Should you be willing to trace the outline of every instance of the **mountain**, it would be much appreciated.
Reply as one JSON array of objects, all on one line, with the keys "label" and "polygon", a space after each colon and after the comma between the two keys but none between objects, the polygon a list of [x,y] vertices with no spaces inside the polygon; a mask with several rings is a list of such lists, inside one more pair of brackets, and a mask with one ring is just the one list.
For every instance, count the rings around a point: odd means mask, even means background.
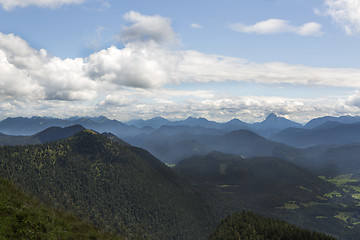
[{"label": "mountain", "polygon": [[249,128],[249,124],[238,119],[235,118],[231,120],[222,124],[221,125],[221,129],[227,131],[232,131],[241,129],[245,129]]},{"label": "mountain", "polygon": [[161,127],[155,131],[166,135],[175,135],[180,134],[189,133],[197,135],[201,134],[214,135],[221,135],[225,133],[226,132],[219,129],[212,128],[208,128],[197,126],[178,125],[170,126],[166,125]]},{"label": "mountain", "polygon": [[[170,164],[175,164],[184,158],[190,157],[194,155],[202,155],[211,152],[212,148],[200,143],[194,139],[194,135],[188,132],[172,135],[166,135],[159,131],[157,131],[150,134],[142,134],[130,137],[125,138],[125,141],[133,145],[146,149],[163,162]],[[179,127],[173,126],[177,129]]]},{"label": "mountain", "polygon": [[[268,157],[245,158],[218,152],[213,152],[207,155],[189,158],[178,163],[174,169],[179,175],[196,185],[209,191],[213,192],[213,196],[222,195],[222,203],[225,209],[229,207],[228,211],[241,211],[245,209],[259,213],[265,216],[285,220],[300,227],[333,235],[341,239],[357,239],[360,229],[356,224],[360,220],[359,209],[358,205],[360,201],[350,193],[352,188],[357,189],[359,182],[352,181],[358,185],[349,185],[343,191],[344,186],[339,187],[318,177],[307,170],[287,161],[278,158]],[[238,209],[239,203],[243,209]]]},{"label": "mountain", "polygon": [[87,117],[74,117],[66,119],[60,119],[44,117],[37,117],[25,118],[21,117],[15,118],[8,118],[0,122],[0,130],[3,134],[12,135],[33,135],[50,127],[66,127],[76,125],[81,125],[87,129],[91,129],[101,133],[104,132],[110,132],[116,135],[121,137],[134,135],[139,134],[144,132],[148,132],[148,128],[143,130],[138,128],[134,126],[129,126],[116,120],[111,120],[103,116],[93,118]]},{"label": "mountain", "polygon": [[323,116],[325,117],[316,118],[309,121],[304,127],[306,129],[312,129],[317,127],[327,122],[334,122],[346,124],[350,124],[360,122],[360,116],[342,116],[338,117],[328,116]]},{"label": "mountain", "polygon": [[360,144],[349,144],[351,145],[337,146],[329,148],[319,157],[322,168],[329,171],[331,170],[332,176],[336,176],[344,174],[351,174],[355,175],[360,176],[360,158],[359,160],[360,152]]},{"label": "mountain", "polygon": [[54,209],[42,203],[33,197],[27,194],[12,183],[0,177],[0,211],[1,215],[0,220],[0,233],[1,239],[75,239],[95,239],[104,240],[111,239],[115,240],[126,239],[115,235],[101,231],[88,223],[68,213]]},{"label": "mountain", "polygon": [[214,232],[210,236],[209,240],[218,240],[241,239],[251,239],[281,239],[304,240],[310,239],[315,240],[335,240],[335,237],[328,236],[324,234],[303,229],[287,223],[287,222],[276,219],[268,218],[263,217],[252,212],[245,212],[240,213],[236,213],[228,217],[222,221]]},{"label": "mountain", "polygon": [[181,161],[175,166],[174,170],[186,179],[198,185],[213,188],[218,188],[225,185],[222,190],[227,192],[231,189],[241,195],[242,198],[259,206],[274,207],[281,206],[290,200],[301,202],[305,202],[316,201],[318,195],[322,195],[333,189],[332,185],[320,179],[308,171],[289,162],[278,158],[266,157],[248,158],[244,158],[240,156],[226,154],[218,152],[212,152],[207,155],[189,158]]},{"label": "mountain", "polygon": [[76,125],[72,126],[63,128],[59,127],[51,127],[31,136],[18,136],[4,135],[0,135],[0,145],[6,145],[10,146],[21,145],[36,144],[40,144],[58,140],[63,139],[70,137],[79,132],[85,129],[85,128],[79,125]]},{"label": "mountain", "polygon": [[292,128],[288,128],[270,137],[271,140],[287,144],[294,147],[303,148],[309,147],[322,144],[323,145],[327,145],[331,144],[342,145],[354,143],[360,143],[360,123],[347,124],[330,122],[323,123],[324,124],[312,129]]},{"label": "mountain", "polygon": [[264,156],[271,156],[284,158],[291,161],[296,162],[298,158],[303,158],[302,153],[296,149],[283,144],[271,141],[265,138],[260,136],[253,132],[246,130],[238,130],[226,134],[222,136],[211,136],[203,137],[201,141],[197,139],[200,143],[204,144],[212,148],[213,150],[236,155],[242,155],[247,157]]},{"label": "mountain", "polygon": [[133,236],[139,234],[140,238],[161,239],[204,239],[210,232],[217,220],[211,212],[204,194],[200,194],[199,190],[182,179],[169,168],[143,149],[124,145],[111,140],[107,137],[90,130],[84,130],[70,138],[40,145],[15,146],[0,147],[0,175],[22,186],[25,191],[58,208],[65,209],[107,231],[115,231],[125,236]]},{"label": "mountain", "polygon": [[[10,135],[32,135],[44,130],[47,128],[55,126],[62,127],[70,126],[66,125],[64,120],[53,118],[48,118],[34,117],[28,118],[18,117],[16,118],[8,118],[0,122],[0,132]],[[75,125],[76,124],[72,124],[70,125]]]},{"label": "mountain", "polygon": [[113,134],[108,132],[102,133],[103,136],[105,136],[113,142],[115,142],[121,145],[127,146],[131,146],[130,144],[124,141]]},{"label": "mountain", "polygon": [[298,128],[302,127],[302,125],[298,123],[294,122],[283,117],[279,117],[273,113],[272,113],[267,116],[265,120],[261,122],[252,124],[249,129],[264,137],[268,137],[275,133],[276,133],[284,129],[292,127]]},{"label": "mountain", "polygon": [[145,120],[140,119],[138,120],[132,120],[125,123],[125,124],[129,125],[133,125],[139,128],[147,127],[151,127],[155,129],[159,128],[164,125],[166,125],[170,123],[170,121],[164,118],[160,117],[156,117],[151,119]]},{"label": "mountain", "polygon": [[189,126],[194,127],[196,126],[206,128],[220,128],[221,124],[213,121],[210,121],[205,118],[198,118],[188,117],[187,119],[178,121],[174,121],[167,124],[167,125],[172,126]]},{"label": "mountain", "polygon": [[[201,155],[206,154],[212,151],[218,151],[231,154],[242,155],[251,157],[256,156],[272,156],[284,158],[294,162],[297,162],[304,157],[301,151],[283,144],[271,141],[252,132],[247,130],[239,130],[220,135],[221,131],[212,129],[208,131],[206,129],[198,127],[190,127],[195,130],[181,133],[181,129],[187,129],[179,126],[175,127],[180,129],[180,131],[176,131],[172,127],[164,126],[156,132],[148,134],[143,134],[126,138],[124,139],[131,144],[145,149],[149,151],[162,161],[167,163],[176,164],[179,160],[196,155]],[[174,135],[168,135],[170,131],[161,131],[161,129],[172,129]],[[208,132],[213,134],[199,134],[203,131],[204,133]]]}]

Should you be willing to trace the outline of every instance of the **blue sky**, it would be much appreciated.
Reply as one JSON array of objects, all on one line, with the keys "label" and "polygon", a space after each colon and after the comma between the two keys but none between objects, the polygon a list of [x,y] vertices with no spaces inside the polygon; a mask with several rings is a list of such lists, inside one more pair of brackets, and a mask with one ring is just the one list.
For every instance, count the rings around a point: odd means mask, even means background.
[{"label": "blue sky", "polygon": [[94,0],[0,0],[0,118],[35,115],[56,117],[87,116],[103,115],[123,121],[138,118],[146,119],[161,116],[171,119],[181,119],[189,116],[204,117],[218,121],[225,121],[235,118],[250,122],[261,121],[270,112],[304,123],[312,118],[327,115],[360,115],[360,50],[358,46],[360,29],[360,2],[353,0],[256,0],[198,1],[138,0],[126,1]]}]

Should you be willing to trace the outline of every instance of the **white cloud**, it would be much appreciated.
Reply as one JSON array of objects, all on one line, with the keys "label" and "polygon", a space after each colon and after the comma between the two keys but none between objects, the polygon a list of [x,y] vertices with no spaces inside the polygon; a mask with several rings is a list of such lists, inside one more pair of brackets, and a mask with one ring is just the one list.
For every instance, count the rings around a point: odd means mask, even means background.
[{"label": "white cloud", "polygon": [[171,19],[167,18],[158,15],[152,16],[146,16],[134,11],[129,11],[131,12],[126,13],[124,17],[125,20],[132,24],[129,26],[123,26],[122,32],[120,36],[120,40],[126,43],[133,42],[137,41],[146,42],[152,41],[159,44],[163,44],[171,46],[174,45],[178,45],[180,42],[176,34],[173,30],[171,26]]},{"label": "white cloud", "polygon": [[355,94],[354,94],[350,96],[346,99],[346,104],[350,106],[355,106],[359,108],[360,110],[360,92],[358,91],[356,91]]},{"label": "white cloud", "polygon": [[169,80],[168,74],[176,64],[176,56],[155,44],[140,44],[136,43],[132,44],[128,43],[122,50],[114,46],[93,54],[89,56],[87,63],[87,71],[91,79],[107,83],[112,83],[116,85],[133,87],[138,88],[150,88],[159,87],[168,82]]},{"label": "white cloud", "polygon": [[[191,93],[185,93],[183,101],[175,101],[166,97],[174,93],[174,90],[162,89],[163,98],[152,98],[150,102],[147,97],[151,97],[155,92],[151,94],[147,92],[139,92],[135,93],[137,101],[127,104],[118,104],[116,96],[113,96],[116,100],[113,105],[103,105],[97,111],[105,115],[124,120],[139,118],[147,119],[158,116],[165,116],[169,119],[184,119],[190,116],[197,117],[204,117],[208,119],[222,122],[230,120],[234,118],[238,118],[244,121],[251,122],[262,121],[269,113],[273,112],[280,116],[283,116],[298,122],[304,123],[314,118],[326,115],[332,115],[337,116],[347,114],[355,115],[360,113],[359,108],[345,104],[345,99],[306,99],[258,96],[219,96],[216,94],[202,98],[185,98]],[[120,101],[124,96],[124,100],[129,98],[125,95],[120,95]],[[192,95],[196,96],[198,91],[193,91]],[[183,94],[179,91],[178,95]]]},{"label": "white cloud", "polygon": [[301,65],[295,65],[277,62],[263,63],[257,63],[249,62],[245,59],[236,58],[205,54],[195,51],[181,51],[182,60],[178,62],[176,70],[171,73],[172,81],[175,82],[224,82],[230,80],[241,82],[253,82],[267,84],[289,84],[309,86],[315,85],[322,86],[343,87],[356,88],[360,87],[360,69],[342,68],[320,68]]},{"label": "white cloud", "polygon": [[356,0],[325,0],[325,4],[327,8],[323,14],[331,16],[336,23],[340,24],[347,34],[350,35],[356,34],[360,32],[360,1]]},{"label": "white cloud", "polygon": [[111,94],[106,96],[104,100],[99,103],[99,106],[105,107],[110,106],[127,106],[133,104],[138,101],[136,99],[129,97],[126,93],[124,94]]},{"label": "white cloud", "polygon": [[9,98],[13,97],[20,98],[25,95],[31,98],[39,98],[43,97],[43,89],[27,75],[26,71],[21,69],[17,68],[7,61],[5,53],[3,50],[0,50],[0,99]]},{"label": "white cloud", "polygon": [[190,26],[191,28],[196,29],[202,29],[202,26],[196,23],[192,23]]},{"label": "white cloud", "polygon": [[[320,86],[360,88],[360,69],[352,68],[322,68],[276,62],[262,63],[249,62],[245,59],[206,54],[196,51],[181,51],[168,48],[170,42],[177,38],[171,27],[170,20],[155,15],[157,21],[165,23],[169,31],[162,32],[147,30],[153,26],[147,22],[155,20],[151,17],[132,12],[134,19],[146,19],[135,21],[124,29],[134,29],[134,33],[122,49],[114,46],[92,54],[88,58],[62,59],[48,55],[45,49],[38,50],[33,48],[23,39],[12,34],[0,34],[0,106],[1,116],[32,115],[64,117],[74,115],[104,115],[122,120],[129,120],[129,118],[149,118],[160,115],[175,119],[189,116],[204,117],[219,121],[225,121],[235,117],[248,121],[253,121],[263,117],[265,113],[274,112],[301,122],[310,118],[323,115],[356,114],[360,114],[358,94],[342,99],[298,99],[275,97],[220,95],[226,93],[212,91],[167,89],[183,83],[189,83],[184,89],[192,89],[191,82],[198,88],[202,87],[201,83],[234,81],[273,85],[288,84],[294,86],[301,85],[307,87]],[[314,26],[304,24],[300,30],[306,35],[313,31]],[[134,27],[140,22],[141,27]],[[6,110],[13,111],[9,114]]]},{"label": "white cloud", "polygon": [[321,29],[321,24],[313,22],[309,22],[297,27],[290,24],[288,21],[280,19],[267,19],[269,20],[259,22],[253,25],[246,25],[242,23],[234,23],[229,26],[232,30],[239,32],[247,33],[266,34],[292,33],[302,36],[318,36],[322,34]]},{"label": "white cloud", "polygon": [[1,83],[2,87],[0,91],[3,96],[18,98],[17,97],[37,99],[77,100],[87,100],[95,98],[97,94],[95,91],[96,83],[87,77],[84,71],[84,60],[80,58],[76,59],[69,59],[61,60],[60,58],[48,56],[46,50],[36,50],[30,47],[28,43],[19,37],[12,34],[6,34],[0,33],[0,53]]},{"label": "white cloud", "polygon": [[81,4],[85,2],[87,0],[0,0],[0,3],[5,10],[9,11],[16,7],[25,7],[33,5],[41,7],[57,8],[63,5],[70,4]]}]

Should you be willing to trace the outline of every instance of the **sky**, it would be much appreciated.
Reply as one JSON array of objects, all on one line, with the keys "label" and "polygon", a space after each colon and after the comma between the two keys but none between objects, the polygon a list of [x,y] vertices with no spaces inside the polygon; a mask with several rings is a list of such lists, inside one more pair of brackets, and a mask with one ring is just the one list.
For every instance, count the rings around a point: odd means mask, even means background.
[{"label": "sky", "polygon": [[194,0],[190,1],[152,0],[0,0],[0,118],[42,116],[64,118],[75,116],[104,116],[121,121],[136,119],[148,119],[159,116],[172,120],[184,119],[190,116],[223,122],[236,118],[248,122],[262,121],[268,114],[273,113],[301,123],[323,116],[360,115],[360,0]]}]

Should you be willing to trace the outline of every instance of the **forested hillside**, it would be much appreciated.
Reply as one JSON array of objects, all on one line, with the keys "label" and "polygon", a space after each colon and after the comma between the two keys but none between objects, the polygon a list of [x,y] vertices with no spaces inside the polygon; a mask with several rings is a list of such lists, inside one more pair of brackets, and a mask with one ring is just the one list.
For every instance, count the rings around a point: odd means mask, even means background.
[{"label": "forested hillside", "polygon": [[71,214],[56,210],[39,202],[39,201],[25,193],[8,181],[0,177],[0,239],[57,239],[80,239],[117,240],[126,239],[113,234],[103,232],[88,223],[81,221]]},{"label": "forested hillside", "polygon": [[291,225],[283,221],[269,218],[265,218],[251,212],[243,212],[241,213],[233,214],[222,221],[214,232],[210,236],[209,240],[237,240],[239,239],[256,240],[260,239],[273,240],[335,240],[336,238],[319,233],[299,228],[293,225]]},{"label": "forested hillside", "polygon": [[69,210],[81,218],[89,220],[97,226],[105,230],[114,230],[123,235],[131,237],[139,236],[152,239],[200,239],[205,238],[217,221],[214,216],[209,216],[211,213],[203,195],[199,194],[195,188],[183,181],[170,169],[147,152],[141,149],[113,142],[106,137],[89,130],[85,130],[68,139],[41,145],[6,147],[0,147],[0,171],[1,175],[24,187],[24,189],[57,208]]}]

